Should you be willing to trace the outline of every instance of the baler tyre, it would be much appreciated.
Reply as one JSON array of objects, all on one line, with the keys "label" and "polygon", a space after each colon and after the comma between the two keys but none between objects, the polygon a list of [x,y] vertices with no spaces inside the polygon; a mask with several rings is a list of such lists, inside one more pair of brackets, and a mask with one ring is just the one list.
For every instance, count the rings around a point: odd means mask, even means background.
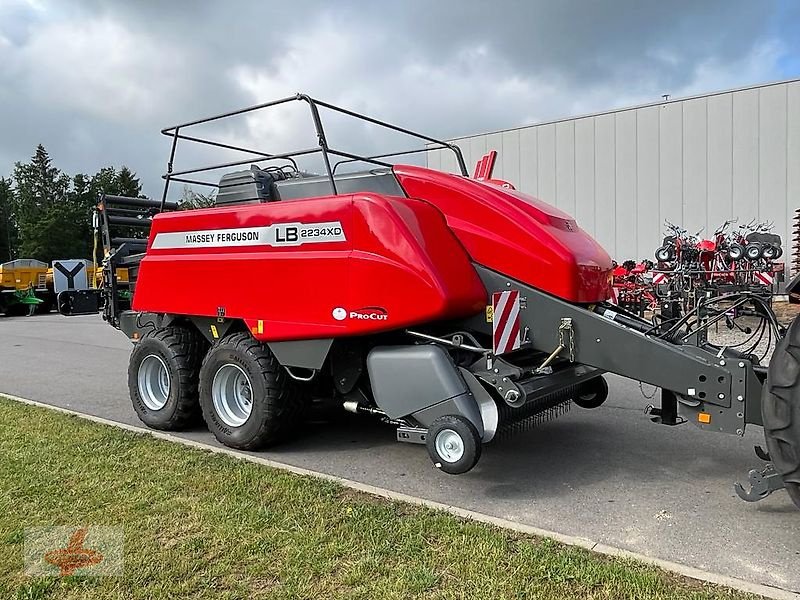
[{"label": "baler tyre", "polygon": [[769,365],[767,379],[763,387],[761,409],[767,447],[775,469],[783,478],[787,491],[795,505],[800,509],[800,317],[796,317],[790,327],[785,337],[777,344]]},{"label": "baler tyre", "polygon": [[585,409],[594,409],[599,407],[605,402],[608,397],[609,389],[607,381],[601,375],[586,383],[580,388],[579,392],[572,400],[578,406]]},{"label": "baler tyre", "polygon": [[475,426],[467,419],[458,415],[445,415],[434,420],[428,430],[426,444],[429,455],[435,467],[449,474],[462,474],[467,472],[475,466],[480,458],[482,449],[482,443],[481,438]]},{"label": "baler tyre", "polygon": [[133,407],[139,419],[150,428],[171,431],[184,429],[198,421],[200,413],[198,401],[198,378],[203,355],[207,345],[204,338],[197,330],[176,326],[172,326],[151,331],[139,340],[131,354],[128,371],[129,392]]},{"label": "baler tyre", "polygon": [[293,432],[301,421],[310,397],[310,388],[292,379],[265,344],[258,342],[247,331],[227,336],[214,345],[204,359],[200,374],[200,404],[205,422],[216,439],[226,446],[242,450],[256,450],[284,440]]}]

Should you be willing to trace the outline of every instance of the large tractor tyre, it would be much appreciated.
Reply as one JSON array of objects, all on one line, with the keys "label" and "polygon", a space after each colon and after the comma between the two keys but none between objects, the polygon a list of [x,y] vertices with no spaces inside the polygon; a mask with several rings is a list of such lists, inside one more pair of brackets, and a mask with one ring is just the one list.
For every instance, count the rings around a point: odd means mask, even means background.
[{"label": "large tractor tyre", "polygon": [[601,375],[582,385],[573,400],[576,405],[585,409],[592,409],[600,407],[604,403],[608,397],[609,389],[607,381]]},{"label": "large tractor tyre", "polygon": [[266,345],[257,341],[248,333],[236,333],[224,338],[211,348],[204,361],[200,373],[200,403],[204,419],[210,431],[223,445],[242,450],[256,450],[284,440],[295,430],[301,421],[310,397],[310,388],[291,378]]},{"label": "large tractor tyre", "polygon": [[482,450],[482,441],[475,426],[467,419],[458,415],[445,415],[434,420],[427,432],[426,444],[429,455],[435,467],[449,474],[462,474],[467,472],[475,466],[480,458]]},{"label": "large tractor tyre", "polygon": [[202,335],[194,329],[172,326],[153,331],[141,338],[134,348],[129,361],[128,378],[129,391],[133,407],[141,421],[151,428],[168,431],[185,429],[199,421],[198,382],[200,368],[207,344]]},{"label": "large tractor tyre", "polygon": [[762,416],[767,447],[776,470],[783,478],[787,491],[795,504],[800,508],[800,317],[796,317],[785,336],[777,345],[769,365],[767,378],[762,395]]}]

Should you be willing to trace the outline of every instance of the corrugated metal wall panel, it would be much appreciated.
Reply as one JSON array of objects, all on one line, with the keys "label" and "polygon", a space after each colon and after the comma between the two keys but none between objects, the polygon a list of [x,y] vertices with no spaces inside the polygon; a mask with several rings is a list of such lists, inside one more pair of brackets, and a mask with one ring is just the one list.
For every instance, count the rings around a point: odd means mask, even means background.
[{"label": "corrugated metal wall panel", "polygon": [[[662,237],[664,218],[695,232],[702,227],[708,236],[726,219],[738,217],[743,223],[753,218],[775,220],[777,232],[790,248],[790,224],[796,208],[800,208],[800,81],[789,81],[565,120],[459,139],[469,170],[487,150],[496,149],[499,153],[495,176],[512,181],[520,190],[536,196],[568,212],[618,260],[649,258]],[[430,152],[429,166],[454,171],[456,162],[443,151]]]},{"label": "corrugated metal wall panel", "polygon": [[[520,130],[520,153],[519,157],[520,165],[520,170],[519,189],[540,198],[538,182],[538,128],[528,128]],[[512,181],[516,187],[517,182]],[[502,156],[498,160],[504,160]]]},{"label": "corrugated metal wall panel", "polygon": [[636,115],[632,112],[616,114],[615,118],[616,206],[616,253],[620,256],[636,256],[636,241],[637,233],[636,229],[637,195],[637,148]]},{"label": "corrugated metal wall panel", "polygon": [[573,121],[556,124],[556,131],[556,201],[557,207],[574,216],[576,209],[575,186],[575,126]]},{"label": "corrugated metal wall panel", "polygon": [[759,127],[758,90],[748,90],[733,96],[733,185],[732,189],[733,205],[733,211],[740,219],[747,220],[757,217],[758,203],[758,172],[759,168],[758,141]]},{"label": "corrugated metal wall panel", "polygon": [[660,240],[663,227],[660,215],[659,142],[660,133],[659,125],[661,107],[651,107],[636,112],[637,118],[637,197],[636,210],[637,244],[636,253],[631,255],[643,258],[648,255],[641,252],[642,246],[648,246],[652,240]]},{"label": "corrugated metal wall panel", "polygon": [[682,106],[678,104],[669,104],[662,107],[660,112],[659,159],[659,210],[660,222],[667,220],[672,223],[680,225],[683,221],[683,143]]},{"label": "corrugated metal wall panel", "polygon": [[728,94],[708,98],[707,178],[708,184],[708,209],[707,214],[708,224],[712,232],[726,220],[734,218],[735,214],[732,202],[733,172],[732,131],[733,121],[732,96]]},{"label": "corrugated metal wall panel", "polygon": [[683,215],[683,226],[693,234],[706,228],[707,216],[707,117],[707,99],[702,98],[683,103],[683,146],[682,159],[683,185],[682,189],[683,203],[682,207]]},{"label": "corrugated metal wall panel", "polygon": [[[792,231],[793,220],[796,208],[800,208],[800,82],[790,84],[787,88],[787,199],[785,218],[785,225],[788,232]],[[784,260],[790,265],[793,248],[793,243],[789,232],[784,239]]]},{"label": "corrugated metal wall panel", "polygon": [[557,205],[556,170],[556,146],[555,125],[550,124],[540,127],[538,132],[537,151],[538,181],[538,196],[541,198],[548,197],[551,204]]},{"label": "corrugated metal wall panel", "polygon": [[437,150],[438,151],[427,152],[427,166],[432,169],[447,171],[447,169],[444,169],[442,165],[442,161],[445,153]]},{"label": "corrugated metal wall panel", "polygon": [[445,151],[444,150],[434,153],[440,156],[440,163],[439,170],[447,172],[460,174],[455,153],[449,150]]},{"label": "corrugated metal wall panel", "polygon": [[595,229],[594,236],[607,250],[612,256],[616,256],[616,187],[615,156],[615,115],[603,115],[595,119]]},{"label": "corrugated metal wall panel", "polygon": [[[503,174],[501,178],[509,181],[520,182],[520,153],[521,149],[520,142],[520,132],[517,130],[502,133],[502,149],[498,149],[499,154],[503,159],[497,161],[503,165]],[[494,174],[495,178],[500,175]]]},{"label": "corrugated metal wall panel", "polygon": [[758,193],[758,219],[776,222],[774,231],[785,239],[789,232],[783,219],[786,203],[787,167],[787,122],[786,89],[774,88],[760,89],[759,104],[759,170]]},{"label": "corrugated metal wall panel", "polygon": [[575,122],[575,198],[581,200],[576,202],[574,216],[590,234],[595,235],[596,230],[595,213],[595,123],[594,119],[580,119]]},{"label": "corrugated metal wall panel", "polygon": [[482,155],[491,150],[496,150],[498,153],[498,157],[493,170],[493,177],[504,179],[505,165],[507,161],[506,158],[500,160],[501,153],[503,148],[503,134],[500,133],[486,135],[486,148],[480,156],[476,156],[472,162],[473,163],[466,163],[471,174],[474,170],[474,164],[480,159]]}]

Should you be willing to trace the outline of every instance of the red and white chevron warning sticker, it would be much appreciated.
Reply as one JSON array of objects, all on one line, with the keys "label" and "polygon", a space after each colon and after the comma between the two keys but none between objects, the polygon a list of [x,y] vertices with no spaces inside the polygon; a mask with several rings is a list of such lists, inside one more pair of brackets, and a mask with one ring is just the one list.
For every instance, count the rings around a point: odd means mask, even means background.
[{"label": "red and white chevron warning sticker", "polygon": [[760,272],[756,271],[754,274],[759,283],[766,286],[770,286],[773,285],[774,281],[772,274],[765,272]]},{"label": "red and white chevron warning sticker", "polygon": [[518,291],[505,291],[492,294],[493,320],[493,352],[497,355],[513,351],[520,347],[520,299]]},{"label": "red and white chevron warning sticker", "polygon": [[662,273],[653,273],[652,281],[654,285],[658,285],[666,282],[667,279],[666,274]]}]

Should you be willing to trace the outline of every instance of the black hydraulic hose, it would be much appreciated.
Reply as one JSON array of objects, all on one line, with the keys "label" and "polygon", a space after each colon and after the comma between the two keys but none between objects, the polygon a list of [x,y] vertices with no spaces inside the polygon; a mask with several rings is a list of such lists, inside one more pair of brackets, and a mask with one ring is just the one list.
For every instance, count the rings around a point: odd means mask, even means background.
[{"label": "black hydraulic hose", "polygon": [[[724,301],[736,299],[733,306],[734,308],[751,300],[762,308],[764,315],[769,320],[775,331],[777,337],[780,337],[781,328],[772,310],[761,298],[754,294],[748,293],[733,293],[717,297],[708,302],[704,302],[704,306],[712,306]],[[659,336],[665,339],[669,339],[685,324],[695,315],[696,310],[686,314],[673,325],[670,329]],[[719,317],[716,317],[703,326],[709,325],[719,320]]]},{"label": "black hydraulic hose", "polygon": [[753,294],[753,299],[759,303],[764,311],[764,315],[770,322],[776,335],[776,339],[783,337],[782,333],[785,333],[785,329],[778,323],[776,315],[770,306],[761,298]]},{"label": "black hydraulic hose", "polygon": [[744,341],[737,344],[727,346],[730,348],[739,348],[745,346],[751,342],[757,335],[763,334],[765,328],[767,323],[766,319],[762,318],[758,326]]},{"label": "black hydraulic hose", "polygon": [[[772,329],[770,328],[766,331],[768,331],[768,337],[766,346],[763,355],[759,356],[759,361],[761,361],[765,359],[772,345]],[[755,347],[754,350],[755,352]]]},{"label": "black hydraulic hose", "polygon": [[761,326],[758,328],[757,332],[758,336],[754,343],[752,340],[755,336],[755,334],[746,341],[751,344],[742,352],[745,354],[752,354],[757,348],[763,338],[765,332],[772,332],[766,325],[767,321],[763,321]]}]

